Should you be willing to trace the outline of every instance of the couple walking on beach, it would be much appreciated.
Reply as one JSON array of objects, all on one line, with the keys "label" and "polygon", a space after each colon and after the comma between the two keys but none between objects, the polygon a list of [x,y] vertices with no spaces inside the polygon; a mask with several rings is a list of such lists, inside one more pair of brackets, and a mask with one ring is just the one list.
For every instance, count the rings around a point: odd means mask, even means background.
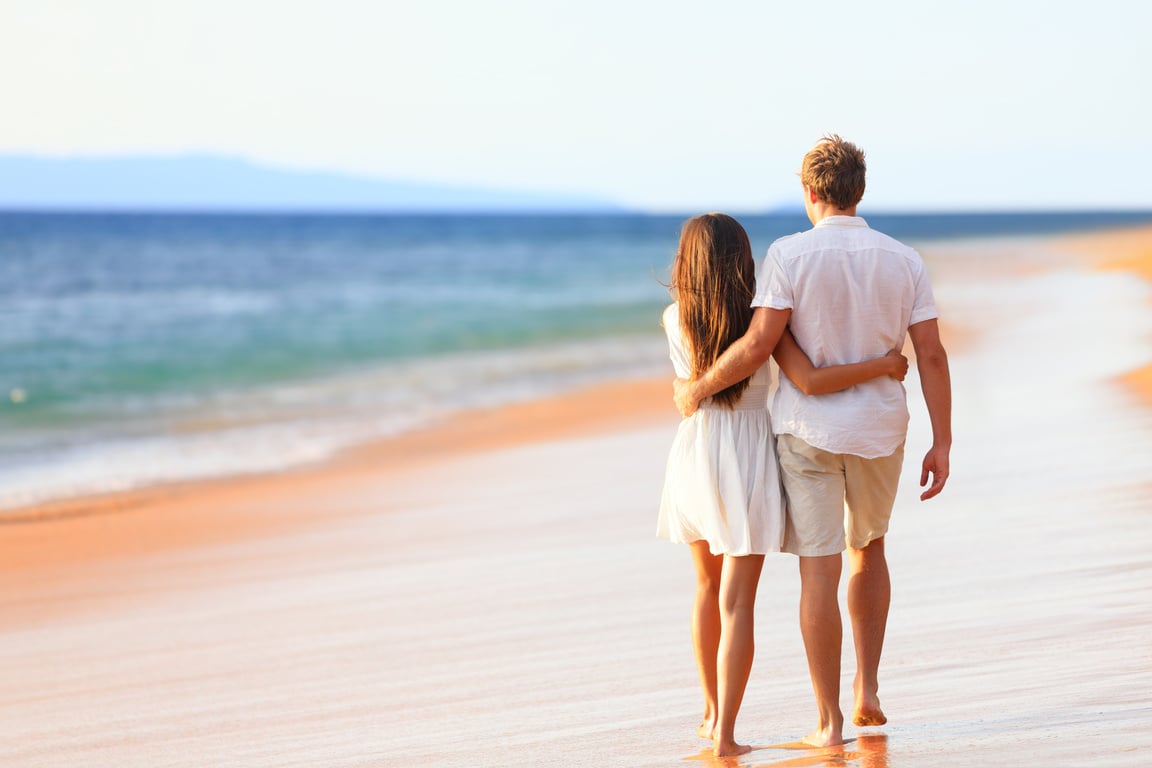
[{"label": "couple walking on beach", "polygon": [[[848,605],[856,654],[854,725],[884,725],[877,677],[890,600],[890,582],[883,548],[901,469],[908,416],[903,380],[909,361],[900,353],[906,337],[911,339],[934,439],[921,467],[922,501],[939,494],[949,475],[951,393],[947,357],[940,340],[935,305],[923,262],[914,250],[869,227],[855,212],[866,186],[864,154],[835,134],[823,138],[804,158],[801,174],[805,207],[814,228],[773,242],[757,276],[747,233],[733,218],[715,212],[686,221],[672,270],[671,288],[675,301],[662,316],[677,377],[674,400],[684,416],[670,451],[657,534],[689,545],[698,579],[691,631],[706,705],[698,734],[713,740],[717,756],[739,755],[752,749],[735,741],[734,726],[752,666],[754,600],[765,553],[785,551],[798,556],[801,584],[799,619],[818,711],[817,728],[803,740],[815,747],[843,744],[843,715],[839,705],[842,626],[838,596],[843,551],[848,550]],[[768,412],[769,358],[774,356],[783,375]]]}]

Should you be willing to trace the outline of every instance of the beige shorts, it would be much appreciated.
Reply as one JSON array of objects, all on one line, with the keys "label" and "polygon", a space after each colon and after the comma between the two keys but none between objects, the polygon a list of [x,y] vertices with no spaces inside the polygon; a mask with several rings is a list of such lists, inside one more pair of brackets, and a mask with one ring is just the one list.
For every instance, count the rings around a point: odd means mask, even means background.
[{"label": "beige shorts", "polygon": [[788,503],[784,551],[801,556],[827,556],[843,552],[846,547],[862,548],[887,532],[902,466],[904,447],[903,443],[889,456],[869,460],[850,454],[835,454],[814,447],[793,435],[781,434],[776,438],[783,483]]}]

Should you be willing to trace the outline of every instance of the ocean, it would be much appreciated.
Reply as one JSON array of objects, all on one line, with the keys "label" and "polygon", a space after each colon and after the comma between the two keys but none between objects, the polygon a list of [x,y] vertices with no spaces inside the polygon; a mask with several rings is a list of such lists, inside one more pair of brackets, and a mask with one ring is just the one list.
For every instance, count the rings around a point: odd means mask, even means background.
[{"label": "ocean", "polygon": [[[0,511],[56,500],[213,476],[273,471],[324,459],[352,445],[418,428],[461,410],[546,395],[605,379],[669,372],[658,315],[669,299],[665,285],[684,216],[590,215],[73,214],[0,212]],[[951,239],[1039,235],[1152,221],[1152,212],[864,215],[872,225],[912,244]],[[803,213],[742,217],[758,257],[776,237],[808,228]]]}]

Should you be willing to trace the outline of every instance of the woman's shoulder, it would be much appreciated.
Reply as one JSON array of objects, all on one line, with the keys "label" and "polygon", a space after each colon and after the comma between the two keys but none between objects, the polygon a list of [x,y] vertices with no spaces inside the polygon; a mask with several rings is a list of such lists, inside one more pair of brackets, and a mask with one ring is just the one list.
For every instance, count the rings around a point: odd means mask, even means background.
[{"label": "woman's shoulder", "polygon": [[662,314],[662,325],[666,328],[673,324],[678,324],[678,302],[673,302],[665,308]]}]

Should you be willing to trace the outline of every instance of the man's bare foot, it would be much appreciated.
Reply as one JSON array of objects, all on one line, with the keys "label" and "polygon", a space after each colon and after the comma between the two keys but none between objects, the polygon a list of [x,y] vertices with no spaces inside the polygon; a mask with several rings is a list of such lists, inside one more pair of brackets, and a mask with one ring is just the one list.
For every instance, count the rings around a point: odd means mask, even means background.
[{"label": "man's bare foot", "polygon": [[861,709],[856,711],[853,717],[853,724],[859,727],[878,726],[886,724],[887,719],[883,712],[878,709],[871,711]]},{"label": "man's bare foot", "polygon": [[713,752],[716,757],[728,757],[741,755],[749,753],[753,748],[749,745],[744,745],[738,744],[734,741],[722,740],[718,739],[715,744]]},{"label": "man's bare foot", "polygon": [[881,709],[878,698],[875,694],[857,693],[856,704],[853,717],[853,724],[860,727],[877,726],[886,724],[887,720]]},{"label": "man's bare foot", "polygon": [[842,726],[835,726],[829,725],[812,732],[802,739],[803,743],[807,744],[814,747],[825,747],[843,745]]}]

